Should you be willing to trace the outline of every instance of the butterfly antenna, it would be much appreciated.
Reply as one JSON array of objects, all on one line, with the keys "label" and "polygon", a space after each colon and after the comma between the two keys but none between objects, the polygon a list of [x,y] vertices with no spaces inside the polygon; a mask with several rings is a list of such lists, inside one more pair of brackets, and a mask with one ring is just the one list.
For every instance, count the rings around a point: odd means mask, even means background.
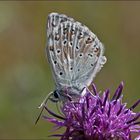
[{"label": "butterfly antenna", "polygon": [[46,97],[38,108],[40,108],[38,109],[42,108],[41,111],[38,116],[35,122],[35,126],[36,125],[40,118],[45,107],[43,106],[46,105],[49,98],[52,94],[54,92],[50,92]]}]

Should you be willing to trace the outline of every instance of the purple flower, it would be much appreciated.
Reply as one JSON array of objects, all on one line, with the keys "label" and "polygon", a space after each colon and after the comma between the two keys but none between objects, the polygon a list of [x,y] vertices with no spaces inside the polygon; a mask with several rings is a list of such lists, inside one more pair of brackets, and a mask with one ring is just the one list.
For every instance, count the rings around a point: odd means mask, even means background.
[{"label": "purple flower", "polygon": [[87,88],[83,89],[82,94],[85,94],[76,101],[69,101],[64,104],[61,110],[62,116],[56,114],[50,110],[45,105],[45,109],[53,116],[53,118],[47,117],[49,116],[44,116],[48,121],[53,123],[56,124],[55,128],[60,128],[65,127],[66,129],[64,133],[63,134],[59,134],[53,135],[52,136],[60,137],[61,140],[132,140],[132,134],[135,133],[139,134],[139,135],[136,140],[139,140],[140,135],[140,121],[137,120],[140,118],[140,112],[136,113],[132,110],[140,103],[139,99],[134,105],[129,108],[126,107],[126,103],[122,103],[122,95],[123,83],[121,83],[117,89],[111,100],[109,90],[106,90],[101,96],[97,91],[95,85],[92,85],[93,89],[92,88],[93,92],[88,90]]}]

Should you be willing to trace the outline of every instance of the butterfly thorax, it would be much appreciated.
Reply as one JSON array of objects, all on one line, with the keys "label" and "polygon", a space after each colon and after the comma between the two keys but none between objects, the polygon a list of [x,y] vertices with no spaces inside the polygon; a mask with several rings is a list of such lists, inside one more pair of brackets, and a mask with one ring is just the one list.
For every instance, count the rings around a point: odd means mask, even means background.
[{"label": "butterfly thorax", "polygon": [[76,99],[80,96],[81,96],[80,92],[81,93],[79,89],[72,87],[64,87],[66,88],[58,89],[57,89],[53,92],[51,97],[50,100],[54,102],[61,101],[65,102],[69,100],[70,101],[72,99]]}]

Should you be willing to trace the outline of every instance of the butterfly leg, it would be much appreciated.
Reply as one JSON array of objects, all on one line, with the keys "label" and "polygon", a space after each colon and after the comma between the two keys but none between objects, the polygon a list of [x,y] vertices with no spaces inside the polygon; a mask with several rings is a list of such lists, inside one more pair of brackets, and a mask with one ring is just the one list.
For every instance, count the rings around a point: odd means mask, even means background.
[{"label": "butterfly leg", "polygon": [[46,97],[38,108],[40,108],[38,109],[42,108],[41,111],[38,116],[35,122],[36,125],[39,120],[45,107],[44,106],[46,105],[49,98],[53,93],[54,92],[50,92]]},{"label": "butterfly leg", "polygon": [[63,116],[64,114],[61,113],[61,109],[62,107],[60,101],[58,102],[56,102],[56,107],[59,114]]}]

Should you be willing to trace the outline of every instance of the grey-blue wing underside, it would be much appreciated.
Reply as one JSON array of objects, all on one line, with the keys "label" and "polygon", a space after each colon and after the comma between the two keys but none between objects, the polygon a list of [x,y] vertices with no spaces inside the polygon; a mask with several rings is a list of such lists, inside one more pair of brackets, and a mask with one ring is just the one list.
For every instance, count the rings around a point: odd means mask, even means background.
[{"label": "grey-blue wing underside", "polygon": [[104,56],[103,55],[104,51],[104,47],[95,34],[90,31],[86,26],[74,20],[74,19],[61,14],[56,13],[52,13],[48,16],[47,35],[47,48],[46,46],[47,55],[49,62],[51,66],[53,75],[55,82],[57,88],[72,87],[74,87],[80,90],[84,87],[90,85],[97,72],[98,72],[106,61],[106,57]]}]

